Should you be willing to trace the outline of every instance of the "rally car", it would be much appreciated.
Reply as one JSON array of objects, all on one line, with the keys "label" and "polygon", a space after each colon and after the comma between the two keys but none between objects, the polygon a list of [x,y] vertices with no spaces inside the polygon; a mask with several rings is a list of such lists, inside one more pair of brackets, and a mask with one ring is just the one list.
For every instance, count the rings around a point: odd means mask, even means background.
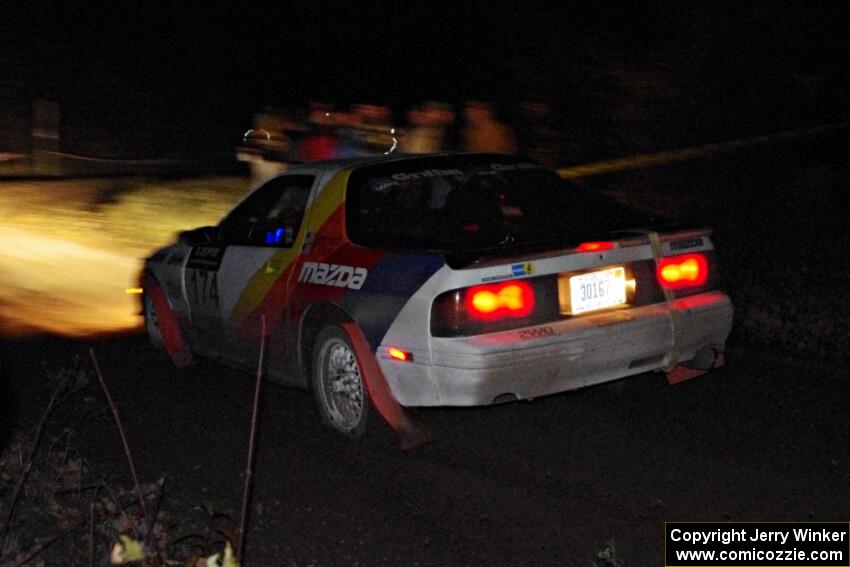
[{"label": "rally car", "polygon": [[374,408],[392,422],[393,406],[475,406],[548,395],[658,369],[677,381],[719,366],[734,312],[729,297],[719,289],[717,262],[710,231],[648,216],[591,190],[567,182],[552,171],[520,158],[485,154],[442,154],[422,156],[395,155],[317,163],[296,167],[257,186],[216,226],[183,232],[177,241],[146,259],[142,281],[145,324],[153,344],[167,352],[177,365],[187,364],[196,356],[213,358],[240,369],[256,369],[261,347],[265,349],[264,373],[275,381],[312,390],[325,423],[350,436],[361,435]]}]

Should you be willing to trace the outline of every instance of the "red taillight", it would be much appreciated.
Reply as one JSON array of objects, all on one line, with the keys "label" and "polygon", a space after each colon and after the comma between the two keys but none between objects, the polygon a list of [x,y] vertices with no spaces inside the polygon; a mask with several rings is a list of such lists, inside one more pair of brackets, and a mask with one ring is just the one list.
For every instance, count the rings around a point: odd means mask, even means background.
[{"label": "red taillight", "polygon": [[498,332],[553,321],[559,318],[558,288],[556,278],[552,275],[482,284],[446,291],[435,297],[431,309],[431,332],[434,337],[450,337],[467,336]]},{"label": "red taillight", "polygon": [[534,308],[534,291],[528,283],[521,281],[514,281],[506,283],[476,286],[468,289],[466,295],[466,307],[469,314],[476,319],[485,320],[496,320],[508,317],[525,317],[531,314]]},{"label": "red taillight", "polygon": [[708,262],[704,254],[687,254],[683,255],[663,258],[657,263],[657,277],[660,284],[664,287],[671,289],[704,286],[708,279]]},{"label": "red taillight", "polygon": [[613,242],[607,241],[601,241],[599,242],[586,242],[581,244],[577,247],[577,251],[581,252],[585,252],[604,251],[613,249]]}]

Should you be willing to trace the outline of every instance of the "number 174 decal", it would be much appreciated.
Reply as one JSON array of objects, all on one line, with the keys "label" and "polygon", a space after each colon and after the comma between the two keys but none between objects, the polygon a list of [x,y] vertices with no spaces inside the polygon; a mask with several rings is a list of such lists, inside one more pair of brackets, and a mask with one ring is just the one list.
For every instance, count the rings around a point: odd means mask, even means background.
[{"label": "number 174 decal", "polygon": [[219,307],[219,295],[217,281],[217,272],[205,270],[192,269],[187,271],[187,276],[186,285],[190,303],[199,306],[208,306]]}]

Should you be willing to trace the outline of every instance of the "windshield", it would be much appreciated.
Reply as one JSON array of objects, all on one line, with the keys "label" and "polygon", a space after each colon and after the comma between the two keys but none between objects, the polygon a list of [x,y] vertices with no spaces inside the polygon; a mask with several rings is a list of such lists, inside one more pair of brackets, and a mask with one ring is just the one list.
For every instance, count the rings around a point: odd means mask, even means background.
[{"label": "windshield", "polygon": [[444,156],[396,161],[361,167],[350,174],[347,196],[347,224],[349,236],[353,242],[366,246],[401,249],[425,249],[456,252],[502,248],[521,249],[550,244],[571,245],[611,231],[646,225],[652,219],[605,197],[564,181],[553,172],[533,163],[506,156]]}]

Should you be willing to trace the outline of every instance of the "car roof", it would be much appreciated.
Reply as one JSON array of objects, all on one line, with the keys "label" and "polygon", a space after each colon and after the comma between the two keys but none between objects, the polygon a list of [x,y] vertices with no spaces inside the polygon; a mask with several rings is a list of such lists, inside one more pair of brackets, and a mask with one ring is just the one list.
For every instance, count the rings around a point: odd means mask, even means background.
[{"label": "car roof", "polygon": [[[383,163],[440,157],[452,157],[466,156],[470,157],[491,155],[497,156],[496,154],[459,152],[446,152],[420,154],[394,153],[390,154],[362,156],[321,161],[305,163],[290,167],[285,173],[297,173],[303,171],[331,171],[356,168],[362,166]],[[517,159],[517,156],[503,155],[497,155],[502,158]]]}]

